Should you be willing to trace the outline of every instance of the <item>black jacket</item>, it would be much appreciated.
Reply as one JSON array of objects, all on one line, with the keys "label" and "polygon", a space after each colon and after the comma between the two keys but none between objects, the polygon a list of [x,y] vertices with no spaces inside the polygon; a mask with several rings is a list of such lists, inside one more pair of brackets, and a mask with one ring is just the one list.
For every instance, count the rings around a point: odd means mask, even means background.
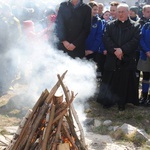
[{"label": "black jacket", "polygon": [[[126,20],[128,21],[122,22],[118,20],[115,20],[109,23],[108,24],[104,32],[104,44],[108,53],[106,57],[105,68],[105,70],[109,70],[124,69],[130,70],[131,69],[136,69],[136,66],[135,53],[139,43],[140,37],[140,24],[136,23],[130,19]],[[114,53],[115,52],[114,48],[121,48],[123,52],[123,59],[121,60],[117,59],[117,58]]]},{"label": "black jacket", "polygon": [[[57,36],[59,41],[58,44],[58,49],[60,49],[68,53],[71,57],[76,58],[74,57],[79,57],[81,58],[85,56],[85,41],[90,31],[91,25],[91,7],[81,1],[78,7],[74,8],[71,2],[69,1],[67,2],[62,2],[60,5],[60,6],[56,20],[56,36]],[[76,47],[77,48],[73,51],[67,51],[61,42],[65,40],[71,43],[73,43]]]}]

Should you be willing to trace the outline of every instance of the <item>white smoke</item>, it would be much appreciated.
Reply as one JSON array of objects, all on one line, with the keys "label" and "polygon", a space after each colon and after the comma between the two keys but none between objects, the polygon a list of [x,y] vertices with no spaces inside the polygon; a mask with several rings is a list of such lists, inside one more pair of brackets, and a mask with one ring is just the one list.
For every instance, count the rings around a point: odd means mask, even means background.
[{"label": "white smoke", "polygon": [[[47,43],[42,43],[42,45],[35,44],[34,49],[30,49],[29,51],[33,51],[30,54],[29,59],[25,60],[28,61],[23,63],[23,67],[21,66],[19,67],[23,69],[22,72],[25,72],[28,82],[30,85],[30,90],[35,91],[35,93],[40,94],[38,93],[42,91],[41,90],[46,88],[50,90],[57,81],[57,74],[61,74],[68,70],[68,72],[65,77],[64,82],[68,87],[71,90],[75,92],[73,93],[78,93],[77,98],[80,99],[85,100],[90,97],[94,95],[96,88],[96,81],[95,64],[86,60],[80,59],[79,58],[75,59],[70,58],[68,55],[63,53],[63,52],[56,49],[52,46],[45,44]],[[38,89],[38,91],[35,90]]]},{"label": "white smoke", "polygon": [[[61,51],[56,49],[53,45],[53,43],[49,44],[50,43],[43,42],[39,39],[38,38],[30,42],[30,39],[24,40],[22,40],[21,48],[17,48],[10,51],[8,55],[14,60],[14,64],[19,67],[18,72],[22,73],[25,78],[26,82],[27,85],[28,83],[28,91],[26,91],[27,94],[31,96],[31,100],[35,100],[32,102],[35,103],[39,96],[40,96],[41,92],[48,88],[49,92],[51,89],[55,84],[58,80],[57,75],[58,74],[62,75],[67,69],[68,71],[63,81],[66,86],[77,95],[74,102],[75,103],[75,107],[79,112],[80,115],[83,114],[83,107],[87,100],[95,94],[97,88],[96,75],[96,70],[95,63],[87,60],[85,59],[78,59],[80,58],[73,59],[66,54]],[[51,7],[54,6],[58,5],[58,4],[63,1],[58,1],[48,2],[49,6],[51,2]],[[36,32],[35,35],[36,37]]]}]

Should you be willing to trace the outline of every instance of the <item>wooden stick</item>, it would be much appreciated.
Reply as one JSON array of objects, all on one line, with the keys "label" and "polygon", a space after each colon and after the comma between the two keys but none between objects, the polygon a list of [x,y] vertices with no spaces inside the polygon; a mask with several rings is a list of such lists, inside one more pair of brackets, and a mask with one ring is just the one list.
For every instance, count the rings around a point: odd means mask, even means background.
[{"label": "wooden stick", "polygon": [[25,124],[23,129],[22,130],[22,131],[17,139],[17,140],[14,145],[13,144],[12,150],[22,150],[17,147],[21,144],[22,144],[21,147],[23,147],[23,144],[21,143],[22,139],[23,139],[27,136],[28,132],[27,133],[29,126],[29,124],[34,114],[39,106],[40,103],[41,105],[42,101],[43,103],[45,99],[48,95],[49,93],[46,89],[41,95],[34,107],[33,106],[32,112],[27,121],[26,120],[26,124]]},{"label": "wooden stick", "polygon": [[79,139],[74,128],[74,124],[73,124],[71,120],[70,122],[70,119],[67,115],[66,118],[69,126],[69,128],[73,137],[75,138],[75,142],[76,144],[79,149],[80,150],[86,150],[86,149],[82,144]]},{"label": "wooden stick", "polygon": [[62,117],[59,121],[56,134],[55,137],[54,143],[52,147],[52,150],[56,150],[56,147],[58,143],[58,139],[60,134],[62,122],[63,120],[63,119]]},{"label": "wooden stick", "polygon": [[[81,135],[81,140],[84,148],[85,147],[86,147],[84,136],[83,128],[82,127],[80,123],[74,108],[73,105],[73,104],[70,105],[69,114],[70,121],[71,123],[71,120],[73,125],[73,120],[70,109],[72,110],[73,114],[79,128]],[[68,102],[69,101],[69,97],[68,92],[69,91],[65,86],[62,81],[59,75],[57,75],[59,80],[64,92],[66,97],[66,101]],[[75,135],[76,135],[74,130],[71,126],[71,129],[74,134]],[[78,139],[78,143],[81,143],[79,141]]]},{"label": "wooden stick", "polygon": [[67,137],[71,143],[72,145],[75,149],[76,150],[78,150],[78,148],[73,141],[70,135],[70,134],[66,128],[65,124],[63,123],[62,122],[62,126],[65,132]]},{"label": "wooden stick", "polygon": [[[77,113],[74,108],[73,103],[71,103],[70,108],[74,118],[78,126],[80,133],[80,135],[81,139],[80,139],[84,147],[86,147],[85,138],[84,139],[85,135],[84,137],[84,132],[81,124],[78,117]],[[69,98],[70,96],[70,95],[68,87],[66,87],[66,90],[68,94],[67,94]]]},{"label": "wooden stick", "polygon": [[53,121],[55,112],[55,105],[52,105],[52,110],[50,112],[50,119],[47,126],[45,136],[43,140],[42,146],[42,150],[46,150],[47,149],[47,145],[49,137],[50,131],[51,133],[52,125]]},{"label": "wooden stick", "polygon": [[[29,150],[30,142],[31,141],[35,131],[36,131],[42,119],[44,114],[46,113],[48,109],[48,105],[52,100],[53,97],[55,93],[59,87],[60,85],[60,83],[59,80],[51,90],[48,96],[45,101],[44,105],[43,105],[39,115],[35,122],[34,128],[32,128],[30,129],[31,133],[29,137],[28,136],[28,140],[24,150]],[[66,73],[68,72],[66,71],[61,77],[62,80],[64,78]]]},{"label": "wooden stick", "polygon": [[[53,96],[56,92],[60,85],[60,81],[59,80],[51,90],[49,95],[46,100],[46,103],[51,103],[49,101],[51,100]],[[63,80],[67,72],[66,70],[62,75],[61,78],[61,80]]]},{"label": "wooden stick", "polygon": [[[63,102],[63,103],[59,105],[59,109],[56,110],[55,116],[58,116],[63,110],[67,108],[66,103]],[[58,107],[57,105],[56,108]]]},{"label": "wooden stick", "polygon": [[57,116],[55,118],[53,122],[54,123],[57,121],[66,114],[69,106],[72,102],[74,99],[74,95],[72,93],[72,98],[71,99],[67,104],[65,109]]},{"label": "wooden stick", "polygon": [[[24,149],[26,141],[28,140],[28,142],[27,146],[28,148],[30,141],[29,143],[29,138],[30,140],[32,139],[30,133],[31,132],[32,132],[32,136],[33,136],[35,131],[36,131],[36,129],[32,130],[32,128],[29,129],[30,125],[30,122],[34,114],[39,106],[43,104],[45,106],[41,107],[43,108],[40,112],[40,117],[37,117],[39,118],[35,121],[36,125],[37,128],[43,116],[47,110],[48,108],[47,106],[50,101],[51,101],[54,94],[56,92],[60,85],[60,84],[59,80],[52,89],[50,93],[47,94],[47,91],[43,92],[39,99],[33,108],[33,111],[29,117],[23,129],[12,148],[12,150],[20,150]],[[64,78],[66,73],[68,72],[66,71],[61,77],[62,81],[63,79]],[[22,144],[22,140],[24,141]],[[42,103],[47,102],[44,104]],[[30,134],[30,138],[29,136]]]},{"label": "wooden stick", "polygon": [[[55,137],[54,135],[49,142],[51,144],[46,145],[48,146],[47,149],[47,150],[51,150],[52,148],[52,144],[54,143]],[[41,148],[41,150],[42,150],[42,149]]]},{"label": "wooden stick", "polygon": [[84,132],[78,117],[73,105],[72,103],[71,106],[70,105],[72,113],[77,124],[80,132],[81,139],[80,140],[82,143],[84,147],[86,147],[85,138],[84,139],[85,135],[84,137]]},{"label": "wooden stick", "polygon": [[53,123],[53,124],[59,120],[61,118],[67,113],[67,109],[69,108],[67,108],[63,110],[58,116],[54,118]]},{"label": "wooden stick", "polygon": [[[67,91],[63,82],[61,79],[60,75],[57,75],[63,90],[66,98],[66,102],[68,103],[69,101],[69,97],[67,93]],[[69,111],[69,116],[72,121],[73,121],[73,120],[70,110]]]}]

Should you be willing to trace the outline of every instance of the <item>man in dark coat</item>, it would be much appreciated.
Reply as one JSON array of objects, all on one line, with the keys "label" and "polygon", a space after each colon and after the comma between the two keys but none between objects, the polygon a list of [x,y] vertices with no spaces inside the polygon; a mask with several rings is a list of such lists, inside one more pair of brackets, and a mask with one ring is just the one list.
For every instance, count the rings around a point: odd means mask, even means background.
[{"label": "man in dark coat", "polygon": [[99,94],[98,99],[97,101],[103,104],[104,107],[109,107],[116,103],[118,104],[118,107],[120,111],[124,110],[125,108],[125,104],[128,103],[138,104],[138,86],[136,80],[136,73],[135,75],[136,68],[136,64],[135,53],[139,42],[140,36],[140,25],[129,19],[129,8],[127,4],[119,4],[117,7],[117,17],[119,18],[109,23],[106,27],[104,34],[104,44],[106,48],[107,52],[106,61],[104,67],[105,71],[103,76]]},{"label": "man in dark coat", "polygon": [[78,58],[83,58],[85,55],[85,41],[90,31],[91,23],[91,7],[86,4],[81,1],[83,0],[74,0],[70,1],[70,0],[69,1],[61,3],[59,9],[56,20],[56,35],[58,38],[58,43],[57,45],[59,50],[63,50],[66,53],[73,58],[80,57]]}]

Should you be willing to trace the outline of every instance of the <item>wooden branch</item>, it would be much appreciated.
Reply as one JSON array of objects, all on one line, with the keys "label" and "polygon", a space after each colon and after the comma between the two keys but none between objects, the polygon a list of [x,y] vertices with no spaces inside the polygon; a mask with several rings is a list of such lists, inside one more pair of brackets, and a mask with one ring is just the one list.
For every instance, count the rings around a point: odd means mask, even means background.
[{"label": "wooden branch", "polygon": [[[28,137],[27,135],[29,134],[28,131],[30,130],[28,130],[30,122],[34,114],[39,106],[39,104],[43,103],[44,102],[46,97],[47,97],[49,93],[46,89],[41,95],[34,107],[33,106],[32,112],[27,121],[26,120],[26,124],[25,124],[23,129],[22,130],[22,131],[17,139],[17,140],[14,145],[13,144],[12,150],[21,150],[21,148],[18,148],[19,146],[22,147],[24,146],[21,142],[21,141],[23,138],[24,136],[24,140],[25,142]],[[21,146],[20,145],[21,143]]]},{"label": "wooden branch", "polygon": [[78,150],[78,148],[73,141],[70,135],[70,134],[66,128],[65,124],[63,123],[62,122],[62,126],[65,132],[67,137],[71,143],[72,145],[75,149],[76,150]]},{"label": "wooden branch", "polygon": [[33,125],[34,126],[31,126],[29,130],[30,132],[28,133],[30,133],[28,138],[27,139],[26,144],[24,150],[29,150],[30,144],[31,141],[33,137],[39,126],[39,125],[41,122],[44,115],[48,109],[48,105],[45,103],[42,107],[40,112],[38,116]]},{"label": "wooden branch", "polygon": [[60,82],[60,86],[61,85],[65,95],[67,103],[68,101],[69,103],[69,98],[64,84],[63,83],[61,78],[59,74],[57,76]]},{"label": "wooden branch", "polygon": [[[84,136],[84,132],[78,117],[77,113],[74,108],[73,103],[71,103],[70,108],[74,118],[78,126],[80,133],[80,137],[81,137],[80,141],[81,141],[84,147],[86,147],[85,139]],[[68,96],[69,94],[69,90],[67,86],[66,88],[68,92]]]},{"label": "wooden branch", "polygon": [[[66,101],[68,104],[69,100],[69,96],[68,96],[66,88],[61,79],[60,75],[57,75],[63,90],[66,98]],[[69,108],[69,116],[72,121],[73,121],[73,119]]]},{"label": "wooden branch", "polygon": [[38,142],[34,143],[30,149],[31,150],[35,150],[36,146],[37,148],[38,143],[36,143]]},{"label": "wooden branch", "polygon": [[67,113],[67,109],[69,108],[67,108],[63,110],[58,116],[54,118],[53,123],[53,124],[59,120],[61,118]]},{"label": "wooden branch", "polygon": [[[59,80],[51,90],[49,95],[46,100],[46,103],[50,103],[50,102],[52,98],[56,92],[60,85],[60,81]],[[63,80],[67,72],[66,70],[62,75],[61,78],[61,80]]]},{"label": "wooden branch", "polygon": [[56,104],[59,104],[57,105],[62,104],[63,100],[63,94],[62,93],[58,93],[58,91],[56,95],[56,92],[53,98],[53,103],[57,106]]},{"label": "wooden branch", "polygon": [[52,125],[53,121],[55,112],[55,105],[52,105],[52,108],[50,112],[50,119],[47,126],[45,136],[43,140],[42,146],[42,150],[46,150],[47,149],[47,145],[49,137],[50,131],[51,133]]},{"label": "wooden branch", "polygon": [[77,124],[80,132],[81,137],[80,141],[81,141],[84,147],[86,147],[85,138],[84,139],[85,135],[84,137],[84,132],[78,117],[73,105],[72,103],[71,106],[70,105],[72,113]]},{"label": "wooden branch", "polygon": [[[47,150],[51,150],[52,148],[52,144],[54,143],[55,137],[54,135],[52,138],[51,136],[51,139],[49,141],[50,144],[47,145]],[[42,150],[42,149],[41,148],[41,150]]]},{"label": "wooden branch", "polygon": [[70,122],[70,118],[67,116],[65,116],[67,120],[69,127],[70,130],[72,135],[75,139],[75,142],[76,144],[79,149],[80,150],[86,150],[86,149],[82,144],[79,139],[74,128],[74,126],[71,120]]},{"label": "wooden branch", "polygon": [[[58,75],[58,81],[55,85],[51,90],[49,93],[46,89],[44,92],[43,92],[37,102],[33,108],[33,111],[26,120],[22,120],[21,128],[22,127],[23,127],[19,137],[15,138],[17,139],[16,143],[14,140],[14,146],[11,145],[11,149],[7,149],[10,150],[42,150],[77,150],[86,150],[85,146],[85,142],[83,130],[75,110],[72,104],[73,101],[75,97],[73,92],[70,93],[67,87],[64,85],[62,80],[67,72],[67,70],[62,76]],[[56,92],[60,85],[61,85],[65,95],[66,102],[63,101],[63,94],[56,96]],[[74,122],[74,118],[78,126],[81,136],[81,142],[75,130]],[[60,143],[64,141],[64,142],[68,141],[68,143]]]},{"label": "wooden branch", "polygon": [[59,134],[60,136],[61,127],[63,119],[62,117],[59,121],[56,134],[55,137],[54,143],[52,147],[52,150],[56,150],[56,149],[58,142]]},{"label": "wooden branch", "polygon": [[[47,112],[48,108],[48,105],[51,101],[55,93],[59,87],[60,85],[60,83],[59,80],[51,90],[48,96],[45,101],[45,102],[42,107],[42,110],[41,110],[38,118],[36,119],[35,124],[33,129],[30,129],[31,134],[29,136],[27,139],[27,143],[24,150],[28,150],[30,145],[30,141],[31,141],[35,131],[36,131],[42,119],[43,115]],[[66,73],[68,72],[66,71],[61,77],[62,80],[64,78]]]},{"label": "wooden branch", "polygon": [[65,109],[57,116],[55,118],[53,122],[54,123],[57,121],[67,113],[69,105],[71,104],[74,99],[74,94],[72,92],[72,96],[70,100],[67,104]]}]

